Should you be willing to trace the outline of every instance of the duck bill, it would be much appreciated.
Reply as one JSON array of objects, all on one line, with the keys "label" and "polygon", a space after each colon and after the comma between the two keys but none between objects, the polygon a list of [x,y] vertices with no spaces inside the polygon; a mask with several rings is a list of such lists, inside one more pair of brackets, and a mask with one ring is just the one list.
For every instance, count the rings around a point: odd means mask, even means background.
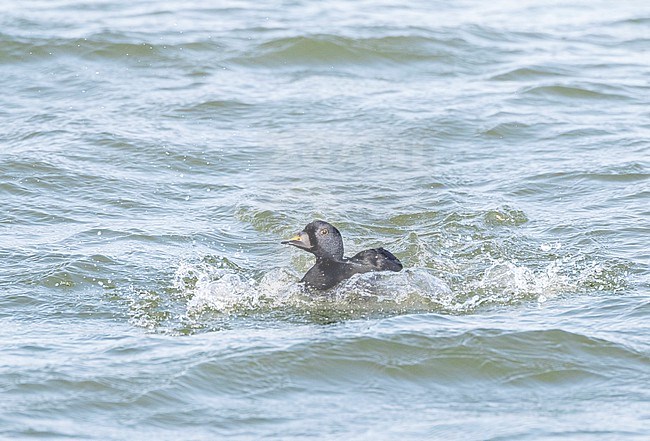
[{"label": "duck bill", "polygon": [[280,243],[290,245],[306,250],[310,250],[312,247],[308,234],[303,231],[290,238],[289,240],[283,241]]}]

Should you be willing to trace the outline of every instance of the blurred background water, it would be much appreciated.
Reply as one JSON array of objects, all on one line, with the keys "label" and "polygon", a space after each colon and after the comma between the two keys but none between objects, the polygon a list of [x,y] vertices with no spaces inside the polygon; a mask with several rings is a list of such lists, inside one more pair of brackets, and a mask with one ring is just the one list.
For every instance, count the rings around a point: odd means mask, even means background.
[{"label": "blurred background water", "polygon": [[[0,436],[9,439],[292,439],[647,439],[650,435],[650,253],[650,3],[640,2],[506,0],[442,2],[334,1],[213,1],[4,1],[0,7],[0,267]],[[315,218],[329,220],[342,231],[348,256],[367,247],[386,246],[406,265],[404,272],[354,277],[323,296],[308,296],[297,283],[313,258],[278,243]]]}]

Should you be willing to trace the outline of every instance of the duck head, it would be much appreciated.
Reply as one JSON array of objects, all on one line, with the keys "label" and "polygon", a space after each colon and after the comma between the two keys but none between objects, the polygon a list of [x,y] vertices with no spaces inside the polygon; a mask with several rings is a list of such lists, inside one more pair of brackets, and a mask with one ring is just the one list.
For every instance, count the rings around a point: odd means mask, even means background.
[{"label": "duck head", "polygon": [[341,261],[343,258],[344,250],[342,237],[339,231],[332,225],[324,221],[316,220],[307,225],[303,230],[288,240],[280,243],[291,245],[314,254],[317,258]]}]

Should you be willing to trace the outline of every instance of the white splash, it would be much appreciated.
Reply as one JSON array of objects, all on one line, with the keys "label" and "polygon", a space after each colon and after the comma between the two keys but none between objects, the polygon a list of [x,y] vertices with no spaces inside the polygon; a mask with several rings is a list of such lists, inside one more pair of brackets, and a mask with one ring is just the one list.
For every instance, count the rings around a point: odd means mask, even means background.
[{"label": "white splash", "polygon": [[184,291],[189,298],[187,305],[187,313],[191,316],[209,310],[228,314],[277,307],[287,304],[298,298],[301,291],[300,286],[296,284],[294,275],[285,270],[279,269],[272,270],[265,274],[258,280],[243,273],[232,269],[215,267],[208,264],[190,264],[185,262],[180,265],[175,276],[175,288]]},{"label": "white splash", "polygon": [[607,282],[604,269],[598,265],[587,265],[579,258],[566,257],[551,261],[544,267],[530,267],[523,263],[503,259],[491,260],[483,272],[464,274],[461,267],[449,279],[458,281],[451,285],[437,276],[435,270],[424,268],[409,268],[397,273],[389,272],[358,274],[324,293],[308,293],[299,282],[299,274],[285,268],[276,268],[262,274],[243,270],[227,263],[204,262],[196,263],[181,262],[176,270],[173,286],[185,301],[186,316],[191,318],[207,312],[230,315],[253,314],[287,309],[308,314],[312,311],[327,309],[352,311],[394,313],[422,311],[443,311],[466,313],[486,305],[509,305],[524,301],[536,301],[541,304],[559,295],[590,291]]},{"label": "white splash", "polygon": [[283,268],[274,269],[257,278],[238,270],[216,266],[205,263],[194,264],[182,262],[176,271],[173,286],[187,298],[187,316],[193,316],[209,311],[227,314],[267,311],[273,309],[288,307],[296,307],[306,311],[315,306],[321,307],[325,304],[344,303],[348,305],[358,302],[363,303],[364,310],[369,304],[381,304],[386,307],[399,306],[399,310],[415,308],[419,310],[449,303],[453,297],[450,289],[442,280],[434,276],[427,269],[410,269],[397,273],[370,273],[357,275],[324,293],[309,294],[298,282],[300,276]]},{"label": "white splash", "polygon": [[565,262],[561,259],[550,263],[544,268],[536,270],[508,261],[496,261],[484,271],[482,277],[470,283],[468,288],[477,293],[466,302],[466,307],[475,307],[483,303],[500,303],[505,304],[524,299],[534,299],[541,303],[561,294],[578,290],[578,283],[567,274]]}]

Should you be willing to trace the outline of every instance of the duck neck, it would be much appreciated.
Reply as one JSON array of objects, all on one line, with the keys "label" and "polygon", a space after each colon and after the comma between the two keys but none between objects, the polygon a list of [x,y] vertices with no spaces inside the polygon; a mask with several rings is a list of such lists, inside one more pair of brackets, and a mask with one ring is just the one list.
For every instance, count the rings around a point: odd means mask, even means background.
[{"label": "duck neck", "polygon": [[316,262],[317,264],[326,265],[332,263],[339,263],[345,260],[343,259],[338,259],[334,257],[329,256],[327,257],[317,256],[316,258]]}]

